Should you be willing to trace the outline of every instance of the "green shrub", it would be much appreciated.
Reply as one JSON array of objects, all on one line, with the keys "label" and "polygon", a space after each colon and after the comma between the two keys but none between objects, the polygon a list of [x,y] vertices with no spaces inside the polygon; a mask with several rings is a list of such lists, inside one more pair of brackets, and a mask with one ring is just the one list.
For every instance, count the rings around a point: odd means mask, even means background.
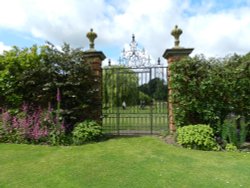
[{"label": "green shrub", "polygon": [[82,122],[77,124],[74,129],[72,133],[73,135],[73,143],[77,145],[80,145],[86,142],[91,141],[95,141],[102,136],[102,132],[101,127],[99,124],[94,121],[87,121],[89,120]]},{"label": "green shrub", "polygon": [[0,143],[5,141],[5,131],[4,131],[2,126],[2,122],[0,120]]},{"label": "green shrub", "polygon": [[245,141],[246,143],[247,133],[247,123],[244,122],[240,117],[238,117],[226,120],[222,125],[221,136],[224,143],[225,144],[229,143],[232,144],[238,148],[240,148]]},{"label": "green shrub", "polygon": [[226,144],[225,150],[228,151],[233,151],[233,152],[237,151],[237,147],[233,144],[231,143],[227,143],[229,144]]},{"label": "green shrub", "polygon": [[201,124],[197,124],[199,125],[190,125],[178,128],[177,131],[177,142],[184,147],[192,149],[207,150],[217,150],[220,148],[219,147],[214,138],[214,135],[213,130],[210,126]]}]

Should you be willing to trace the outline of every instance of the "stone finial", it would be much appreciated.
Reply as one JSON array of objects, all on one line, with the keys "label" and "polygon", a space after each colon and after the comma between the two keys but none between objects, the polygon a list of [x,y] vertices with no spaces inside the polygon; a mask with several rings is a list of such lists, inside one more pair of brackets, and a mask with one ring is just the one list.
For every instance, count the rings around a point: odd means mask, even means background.
[{"label": "stone finial", "polygon": [[93,33],[93,29],[91,27],[90,32],[87,33],[86,36],[89,40],[89,44],[90,50],[95,50],[94,47],[95,43],[94,45],[94,41],[97,37],[97,35],[94,31]]},{"label": "stone finial", "polygon": [[177,24],[174,29],[171,31],[171,35],[174,36],[175,40],[175,44],[174,48],[180,48],[179,43],[180,45],[180,41],[179,38],[182,33],[182,30],[179,28],[178,28]]}]

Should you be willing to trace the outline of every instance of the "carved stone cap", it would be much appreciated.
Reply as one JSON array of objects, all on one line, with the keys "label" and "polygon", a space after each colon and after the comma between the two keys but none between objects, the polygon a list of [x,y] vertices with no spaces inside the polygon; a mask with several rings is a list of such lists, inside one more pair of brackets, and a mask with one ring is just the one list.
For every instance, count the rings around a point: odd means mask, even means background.
[{"label": "carved stone cap", "polygon": [[106,57],[103,52],[99,51],[92,51],[91,50],[83,52],[83,57],[87,59],[86,60],[95,58],[96,59],[100,59],[97,61],[104,61],[102,60],[106,59]]},{"label": "carved stone cap", "polygon": [[171,31],[171,35],[175,38],[174,47],[175,48],[180,48],[180,45],[179,47],[180,42],[179,38],[180,36],[183,32],[179,27],[178,29],[178,25],[175,25],[175,28]]},{"label": "carved stone cap", "polygon": [[95,51],[94,44],[95,46],[94,41],[97,37],[97,35],[94,31],[93,33],[93,29],[91,27],[90,32],[87,33],[86,36],[89,40],[89,50],[91,51]]},{"label": "carved stone cap", "polygon": [[193,50],[193,48],[171,48],[173,49],[169,49],[165,50],[165,51],[163,55],[164,58],[167,59],[171,57],[180,56],[188,56]]}]

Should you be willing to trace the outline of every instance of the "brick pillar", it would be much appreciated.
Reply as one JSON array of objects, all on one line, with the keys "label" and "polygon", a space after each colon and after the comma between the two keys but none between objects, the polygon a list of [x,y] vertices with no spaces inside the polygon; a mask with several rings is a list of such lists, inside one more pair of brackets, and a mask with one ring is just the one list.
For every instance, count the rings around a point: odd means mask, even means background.
[{"label": "brick pillar", "polygon": [[101,124],[102,122],[102,62],[106,57],[102,51],[96,51],[94,48],[94,41],[96,37],[97,39],[97,34],[93,32],[93,28],[87,34],[87,38],[88,38],[90,42],[90,46],[89,50],[83,52],[83,57],[86,63],[90,64],[91,68],[93,72],[93,76],[94,82],[93,87],[94,93],[92,98],[91,107],[89,112],[88,117],[96,121]]},{"label": "brick pillar", "polygon": [[170,133],[172,133],[176,132],[176,128],[174,118],[174,112],[173,114],[174,108],[173,102],[171,98],[171,97],[174,92],[174,91],[171,86],[171,80],[172,74],[175,74],[170,70],[170,66],[172,63],[176,63],[183,58],[189,56],[189,55],[193,50],[193,48],[185,48],[179,47],[179,42],[180,44],[179,37],[182,33],[182,30],[177,27],[179,26],[175,26],[175,29],[170,33],[174,36],[175,40],[175,45],[174,47],[170,49],[166,49],[163,55],[163,57],[167,60],[168,64],[167,74],[168,86],[168,117],[169,129]]}]

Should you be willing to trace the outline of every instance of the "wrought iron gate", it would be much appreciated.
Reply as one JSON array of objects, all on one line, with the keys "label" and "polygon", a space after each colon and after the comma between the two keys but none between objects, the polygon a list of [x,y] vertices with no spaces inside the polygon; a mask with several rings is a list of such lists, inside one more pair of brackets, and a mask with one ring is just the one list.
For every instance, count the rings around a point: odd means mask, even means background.
[{"label": "wrought iron gate", "polygon": [[158,59],[157,65],[150,63],[150,55],[147,54],[144,48],[140,50],[133,34],[132,36],[132,40],[129,46],[131,48],[122,50],[122,57],[119,58],[119,65],[111,66],[110,61],[108,67],[103,68],[102,76],[103,80],[103,85],[102,89],[103,93],[103,128],[104,132],[119,135],[130,134],[155,134],[167,130],[168,126],[167,119],[167,86],[166,82],[167,78],[167,67],[161,66],[160,63],[160,59]]},{"label": "wrought iron gate", "polygon": [[167,68],[159,66],[154,67],[132,68],[117,66],[112,66],[103,69],[103,128],[104,132],[117,135],[150,134],[158,134],[159,132],[167,130],[168,125],[167,122],[167,86],[166,82],[167,76]]}]

